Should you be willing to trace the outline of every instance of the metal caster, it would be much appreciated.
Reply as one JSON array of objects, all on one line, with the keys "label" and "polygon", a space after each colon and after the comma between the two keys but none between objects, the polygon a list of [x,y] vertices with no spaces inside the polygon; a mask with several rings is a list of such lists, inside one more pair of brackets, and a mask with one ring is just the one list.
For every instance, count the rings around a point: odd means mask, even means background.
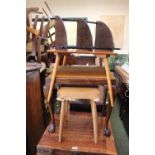
[{"label": "metal caster", "polygon": [[55,125],[52,123],[50,123],[48,130],[49,133],[54,133],[55,131]]},{"label": "metal caster", "polygon": [[105,127],[104,130],[104,135],[108,137],[111,135],[110,130],[109,129]]}]

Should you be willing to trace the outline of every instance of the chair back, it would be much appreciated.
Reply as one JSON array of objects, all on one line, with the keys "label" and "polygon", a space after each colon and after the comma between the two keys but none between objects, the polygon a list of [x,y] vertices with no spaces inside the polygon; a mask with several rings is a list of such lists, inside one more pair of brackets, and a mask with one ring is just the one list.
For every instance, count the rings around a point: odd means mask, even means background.
[{"label": "chair back", "polygon": [[79,49],[80,48],[92,49],[93,45],[91,32],[87,23],[84,19],[79,19],[77,22],[77,32],[76,45]]},{"label": "chair back", "polygon": [[114,43],[112,34],[108,26],[104,23],[100,21],[99,20],[96,24],[96,29],[95,44],[95,48],[102,48],[113,49],[114,47]]},{"label": "chair back", "polygon": [[67,48],[67,35],[66,30],[64,24],[62,20],[59,16],[56,16],[55,19],[55,47],[58,49],[64,47],[62,48]]}]

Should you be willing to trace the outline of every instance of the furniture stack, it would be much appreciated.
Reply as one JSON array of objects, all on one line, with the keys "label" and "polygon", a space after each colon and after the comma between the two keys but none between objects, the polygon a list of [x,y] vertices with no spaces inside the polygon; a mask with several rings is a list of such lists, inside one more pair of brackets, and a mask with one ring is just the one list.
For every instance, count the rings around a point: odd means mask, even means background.
[{"label": "furniture stack", "polygon": [[[38,153],[45,153],[47,149],[52,150],[51,145],[47,146],[48,141],[43,141],[47,136],[47,132],[49,133],[48,137],[52,136],[52,138],[57,137],[58,145],[61,146],[65,143],[71,143],[66,139],[65,132],[66,125],[69,125],[69,121],[66,124],[65,117],[67,121],[73,119],[68,119],[69,107],[70,101],[79,100],[87,100],[90,104],[92,116],[92,123],[91,130],[93,138],[94,147],[99,147],[99,150],[92,149],[92,153],[98,153],[100,152],[110,154],[116,154],[116,150],[115,148],[114,141],[110,141],[110,144],[107,144],[107,151],[109,148],[110,152],[106,152],[104,147],[102,150],[101,145],[103,138],[105,143],[109,143],[105,136],[113,138],[111,134],[109,122],[111,112],[114,105],[114,96],[113,91],[112,84],[115,84],[115,77],[111,74],[109,66],[109,61],[108,59],[110,55],[116,55],[113,51],[114,46],[113,42],[113,38],[110,30],[107,25],[99,21],[95,22],[96,26],[96,33],[94,47],[93,46],[92,37],[87,21],[80,19],[77,20],[77,28],[76,49],[68,50],[67,37],[66,29],[62,20],[58,15],[54,19],[54,26],[55,32],[51,34],[55,35],[55,39],[52,43],[49,50],[46,51],[47,55],[51,55],[54,57],[53,62],[53,66],[48,74],[49,83],[44,86],[45,98],[45,102],[47,106],[51,121],[48,126],[43,135],[37,147]],[[35,49],[35,52],[38,62],[41,63],[41,52],[40,48],[42,35],[42,31],[43,25],[41,25],[40,31],[35,31],[27,26],[27,31],[33,34],[34,43],[31,49]],[[100,102],[103,97],[103,91],[100,90],[101,86],[104,90],[104,85],[109,89],[106,89],[108,96],[108,103],[106,106],[106,116],[104,119],[100,119],[102,123],[102,126],[99,122],[97,110],[96,105],[97,102]],[[61,106],[59,122],[59,126],[55,126],[58,124],[55,116],[53,106],[54,108],[53,95],[54,89],[58,90],[57,91],[57,100],[61,100]],[[78,61],[81,55],[88,55],[82,58],[86,59],[83,67],[80,61]],[[72,150],[76,152],[78,147],[75,143],[77,141],[72,141],[71,144],[74,148]],[[95,65],[95,60],[98,57],[100,61],[99,67]],[[93,58],[94,62],[93,66],[90,66],[89,60],[93,60],[90,58]],[[86,120],[81,117],[79,121],[82,121],[85,125]],[[79,141],[79,145],[80,147],[83,141]],[[76,131],[76,127],[74,126],[73,132]],[[70,132],[70,128],[67,126],[68,132]],[[83,131],[84,127],[82,124],[81,128]],[[102,127],[102,129],[98,129],[98,126]],[[82,149],[78,149],[80,150],[89,153]],[[70,150],[70,149],[65,147],[66,150]],[[79,113],[76,113],[77,116],[78,118]],[[50,28],[49,23],[47,28]],[[80,66],[74,66],[75,64]],[[105,97],[103,101],[106,101]],[[89,116],[88,118],[89,122],[90,120]],[[59,131],[56,129],[59,128]],[[90,140],[88,137],[88,141]],[[110,149],[110,145],[112,146]],[[37,21],[38,19],[34,20]]]}]

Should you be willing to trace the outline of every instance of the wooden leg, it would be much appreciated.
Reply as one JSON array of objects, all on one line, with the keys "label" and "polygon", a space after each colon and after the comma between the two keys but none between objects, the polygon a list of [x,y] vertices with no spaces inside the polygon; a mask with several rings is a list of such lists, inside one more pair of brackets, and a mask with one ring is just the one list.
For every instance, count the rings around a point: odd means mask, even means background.
[{"label": "wooden leg", "polygon": [[[108,127],[109,122],[111,114],[113,107],[111,106],[109,96],[108,97],[108,102],[106,114],[105,124],[104,129],[104,135],[106,136],[110,136],[111,132],[110,134],[110,129]],[[114,94],[114,99],[116,95],[116,91],[113,90]]]},{"label": "wooden leg", "polygon": [[41,39],[40,38],[36,38],[36,48],[37,62],[40,63],[41,63],[41,53],[40,49]]},{"label": "wooden leg", "polygon": [[102,58],[99,58],[99,66],[102,67]]},{"label": "wooden leg", "polygon": [[105,57],[104,60],[105,68],[107,80],[109,93],[110,97],[110,101],[112,108],[114,105],[113,95],[112,86],[110,73],[109,62],[107,57]]},{"label": "wooden leg", "polygon": [[57,54],[55,63],[52,75],[51,76],[51,80],[50,87],[47,100],[47,103],[51,118],[51,125],[50,123],[48,131],[50,132],[54,132],[55,131],[54,114],[51,108],[50,101],[51,99],[54,86],[54,84],[56,76],[57,70],[59,65],[60,59],[59,55]]},{"label": "wooden leg", "polygon": [[55,126],[54,113],[52,109],[54,108],[51,108],[51,107],[50,103],[47,103],[50,115],[51,119],[51,123],[50,123],[48,128],[48,132],[53,133],[51,132],[55,132]]},{"label": "wooden leg", "polygon": [[63,59],[63,66],[67,65],[66,64],[67,58],[66,54]]},{"label": "wooden leg", "polygon": [[91,101],[91,105],[92,115],[93,121],[94,135],[94,143],[97,144],[98,138],[98,130],[97,123],[98,125],[97,120],[97,114],[96,103],[93,101]]},{"label": "wooden leg", "polygon": [[60,119],[59,132],[59,142],[61,142],[62,138],[63,124],[64,120],[65,108],[65,101],[62,101],[61,106]]},{"label": "wooden leg", "polygon": [[111,116],[112,108],[110,104],[107,105],[106,119],[105,120],[104,133],[105,136],[110,136],[110,129],[108,127],[110,116]]},{"label": "wooden leg", "polygon": [[68,99],[66,102],[65,100],[65,118],[67,118],[68,109],[69,103]]},{"label": "wooden leg", "polygon": [[104,86],[104,94],[103,105],[102,112],[102,116],[105,116],[106,115],[105,108],[106,110],[106,105],[107,93],[107,88],[108,87]]}]

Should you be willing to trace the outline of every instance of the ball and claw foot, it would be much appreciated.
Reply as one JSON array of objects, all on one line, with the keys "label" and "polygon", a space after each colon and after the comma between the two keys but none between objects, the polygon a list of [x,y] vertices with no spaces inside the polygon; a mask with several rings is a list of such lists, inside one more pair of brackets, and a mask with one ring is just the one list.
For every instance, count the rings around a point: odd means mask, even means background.
[{"label": "ball and claw foot", "polygon": [[108,137],[109,137],[111,133],[110,134],[110,129],[106,127],[104,129],[104,135]]},{"label": "ball and claw foot", "polygon": [[49,127],[48,128],[48,132],[50,133],[54,133],[55,131],[55,124],[54,123],[50,123]]}]

